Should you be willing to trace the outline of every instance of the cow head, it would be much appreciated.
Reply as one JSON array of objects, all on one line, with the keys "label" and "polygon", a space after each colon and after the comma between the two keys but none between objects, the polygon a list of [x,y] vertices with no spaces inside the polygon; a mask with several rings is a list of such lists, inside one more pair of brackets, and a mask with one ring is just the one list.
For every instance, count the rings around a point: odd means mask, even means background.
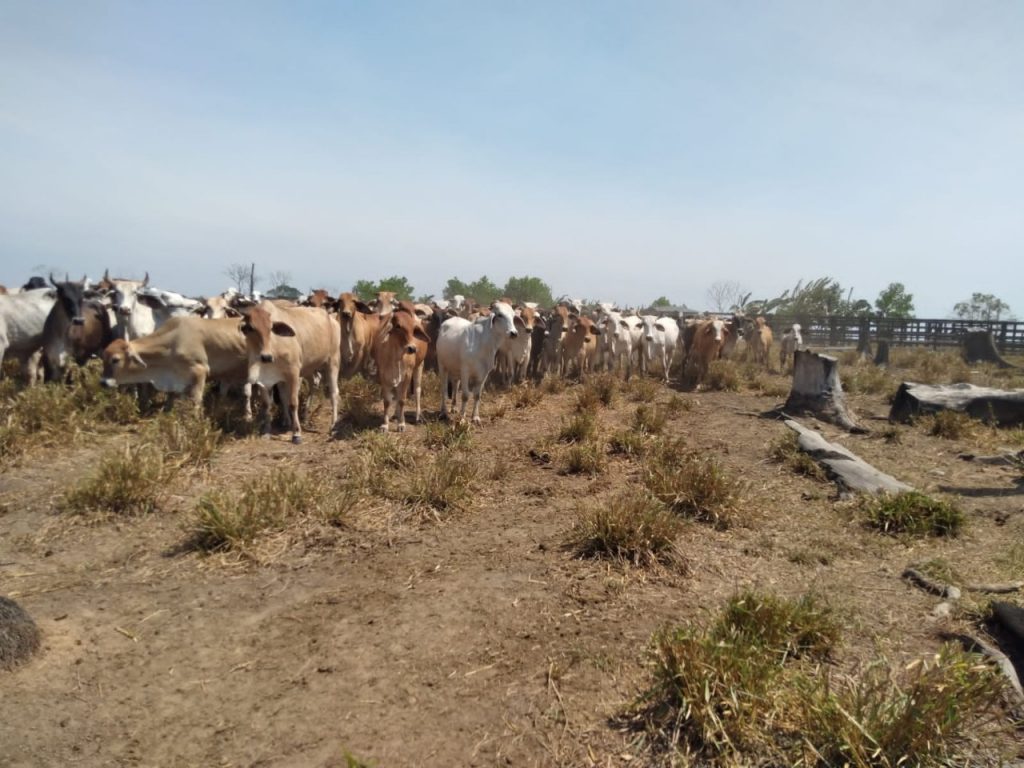
[{"label": "cow head", "polygon": [[147,367],[145,362],[132,347],[131,343],[122,339],[116,339],[107,346],[102,355],[103,367],[101,382],[103,386],[110,388],[116,387],[119,374],[123,375],[127,372],[136,371]]},{"label": "cow head", "polygon": [[397,308],[397,304],[394,292],[386,291],[379,291],[375,300],[371,304],[372,308],[379,314],[384,316],[389,314]]},{"label": "cow head", "polygon": [[416,340],[429,345],[429,337],[414,314],[406,311],[399,311],[392,314],[388,333],[389,337],[395,339],[402,349],[404,354],[416,354],[417,350]]},{"label": "cow head", "polygon": [[56,289],[58,304],[72,326],[80,326],[84,323],[82,307],[89,281],[84,277],[80,282],[68,281],[58,282],[54,280],[51,273],[50,280]]},{"label": "cow head", "polygon": [[373,309],[354,294],[349,292],[344,292],[338,298],[336,304],[339,314],[342,319],[350,320],[354,317],[356,313],[369,314],[373,314]]},{"label": "cow head", "polygon": [[257,354],[261,363],[274,363],[273,344],[273,336],[286,337],[295,337],[295,330],[286,322],[273,320],[270,311],[262,305],[257,305],[247,312],[240,326],[240,330],[246,338],[246,343],[250,353],[250,359]]},{"label": "cow head", "polygon": [[506,334],[513,339],[519,335],[515,325],[515,316],[512,308],[508,303],[497,301],[491,305],[490,323],[492,328],[498,329],[500,333]]}]

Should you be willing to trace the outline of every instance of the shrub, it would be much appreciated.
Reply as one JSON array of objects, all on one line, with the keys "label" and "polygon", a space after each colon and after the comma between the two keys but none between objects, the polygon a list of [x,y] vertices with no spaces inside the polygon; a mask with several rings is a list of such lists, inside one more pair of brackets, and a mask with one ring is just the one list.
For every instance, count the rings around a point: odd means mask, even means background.
[{"label": "shrub", "polygon": [[620,384],[619,379],[612,374],[604,372],[592,375],[588,378],[584,387],[587,390],[594,393],[594,395],[601,404],[606,407],[611,407],[619,390]]},{"label": "shrub", "polygon": [[860,505],[868,525],[890,534],[903,533],[914,535],[957,536],[964,525],[965,519],[962,511],[954,503],[933,498],[917,491],[908,491],[895,494],[881,494],[862,497]]},{"label": "shrub", "polygon": [[566,380],[555,374],[547,374],[540,385],[544,393],[555,395],[563,393],[568,385]]},{"label": "shrub", "polygon": [[628,457],[635,458],[642,456],[645,452],[649,443],[649,439],[648,435],[629,429],[616,431],[609,440],[609,449],[614,454],[624,455]]},{"label": "shrub", "polygon": [[339,386],[339,421],[347,424],[356,429],[364,429],[378,424],[380,420],[376,408],[379,398],[375,386],[361,376],[361,374],[348,379],[342,379]]},{"label": "shrub", "polygon": [[682,528],[680,519],[665,509],[664,505],[638,488],[623,492],[600,506],[581,513],[572,533],[568,545],[578,558],[602,558],[625,561],[637,566],[646,566],[677,560],[675,541]]},{"label": "shrub", "polygon": [[392,470],[401,470],[408,469],[414,466],[416,462],[416,457],[408,443],[392,435],[376,431],[367,432],[359,436],[357,443],[357,449],[365,454],[371,471]]}]

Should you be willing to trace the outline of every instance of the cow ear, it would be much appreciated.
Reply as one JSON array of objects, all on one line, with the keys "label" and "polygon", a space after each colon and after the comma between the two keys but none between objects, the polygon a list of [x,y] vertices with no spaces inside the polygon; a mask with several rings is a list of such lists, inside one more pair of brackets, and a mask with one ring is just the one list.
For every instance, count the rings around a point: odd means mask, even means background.
[{"label": "cow ear", "polygon": [[413,336],[425,343],[430,344],[430,339],[426,332],[421,328],[417,326],[413,332]]},{"label": "cow ear", "polygon": [[247,318],[239,323],[238,327],[240,332],[244,335],[251,333],[253,329]]},{"label": "cow ear", "polygon": [[372,314],[374,313],[372,309],[369,305],[364,302],[360,300],[356,300],[355,305],[358,311],[364,314]]},{"label": "cow ear", "polygon": [[233,318],[239,318],[243,316],[239,311],[232,307],[227,307],[225,310],[225,316]]},{"label": "cow ear", "polygon": [[57,282],[55,281],[51,272],[49,275],[49,279],[51,283],[54,287],[57,287]]},{"label": "cow ear", "polygon": [[164,306],[163,302],[156,296],[149,294],[140,294],[137,295],[137,299],[140,303],[153,309],[158,309]]},{"label": "cow ear", "polygon": [[596,336],[600,336],[602,334],[601,333],[600,329],[596,326],[592,325],[591,327],[590,325],[589,331],[592,335]]},{"label": "cow ear", "polygon": [[513,321],[515,326],[521,331],[526,329],[526,324],[520,315],[515,315]]},{"label": "cow ear", "polygon": [[130,359],[142,368],[146,368],[148,366],[145,362],[137,352],[129,346],[127,350],[127,355],[129,359]]},{"label": "cow ear", "polygon": [[631,329],[628,323],[624,320],[619,320],[619,324],[623,329],[627,330]]},{"label": "cow ear", "polygon": [[277,321],[272,324],[272,333],[279,336],[286,337],[293,337],[296,335],[294,329],[287,323],[281,321]]}]

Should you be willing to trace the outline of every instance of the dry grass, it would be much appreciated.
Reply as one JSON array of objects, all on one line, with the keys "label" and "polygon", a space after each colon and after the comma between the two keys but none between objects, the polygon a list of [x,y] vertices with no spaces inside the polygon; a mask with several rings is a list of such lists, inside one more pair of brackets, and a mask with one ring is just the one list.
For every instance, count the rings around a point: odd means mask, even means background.
[{"label": "dry grass", "polygon": [[614,375],[610,373],[599,373],[590,376],[584,385],[584,389],[592,393],[599,403],[605,407],[612,407],[614,403],[621,386],[620,380]]},{"label": "dry grass", "polygon": [[359,375],[346,379],[341,379],[339,387],[339,422],[358,430],[378,425],[381,419],[377,407],[380,400],[376,386]]},{"label": "dry grass", "polygon": [[971,378],[971,369],[963,360],[958,351],[951,350],[937,351],[922,347],[902,348],[893,351],[890,357],[892,366],[906,370],[906,377],[922,383],[931,384],[969,382]]},{"label": "dry grass", "polygon": [[96,473],[68,491],[57,504],[58,511],[73,514],[98,514],[131,515],[151,513],[158,507],[169,472],[162,452],[150,442],[142,445],[127,444],[122,448],[108,453],[100,461]]},{"label": "dry grass", "polygon": [[653,404],[641,403],[635,410],[632,421],[632,428],[635,432],[645,435],[659,435],[664,431],[668,418],[668,414],[665,408]]},{"label": "dry grass", "polygon": [[899,766],[944,764],[955,759],[965,734],[993,720],[1000,710],[1001,682],[990,665],[947,645],[931,662],[915,662],[901,672],[879,661],[855,676],[842,676],[827,666],[827,659],[839,641],[840,625],[830,609],[812,596],[791,600],[748,592],[730,600],[715,622],[707,626],[690,626],[658,632],[653,639],[652,681],[633,711],[634,721],[645,729],[651,751],[664,757],[664,762],[718,766],[749,765],[751,755],[759,756],[756,764],[895,768]]},{"label": "dry grass", "polygon": [[882,494],[862,497],[859,502],[860,511],[867,525],[890,534],[927,535],[953,537],[959,534],[965,523],[965,518],[961,509],[952,502],[933,498],[917,491],[910,491],[896,494]]},{"label": "dry grass", "polygon": [[631,429],[623,429],[612,434],[608,441],[609,450],[614,454],[623,455],[630,458],[637,458],[643,456],[651,442],[649,436]]},{"label": "dry grass", "polygon": [[658,381],[637,374],[631,377],[624,387],[627,395],[629,399],[635,402],[649,403],[654,401],[659,394],[663,391],[663,385]]},{"label": "dry grass", "polygon": [[583,474],[594,476],[601,474],[607,466],[606,448],[603,442],[592,437],[579,441],[573,441],[562,453],[562,472],[566,474]]},{"label": "dry grass", "polygon": [[514,386],[509,393],[509,399],[513,408],[518,409],[530,408],[536,406],[543,400],[544,392],[541,388],[529,382],[523,382]]},{"label": "dry grass", "polygon": [[569,385],[566,380],[554,374],[549,373],[542,380],[540,387],[545,394],[556,395],[563,393]]},{"label": "dry grass", "polygon": [[448,421],[446,422],[429,422],[424,425],[421,431],[424,443],[429,449],[458,448],[468,449],[472,447],[473,431],[469,421]]},{"label": "dry grass", "polygon": [[827,481],[827,474],[821,465],[810,456],[799,448],[797,433],[787,430],[782,436],[770,444],[768,454],[772,460],[785,466],[794,472],[821,481]]},{"label": "dry grass", "polygon": [[959,440],[969,438],[975,434],[978,423],[965,413],[949,410],[943,410],[931,415],[926,416],[920,419],[920,423],[928,434],[934,436],[949,440]]},{"label": "dry grass", "polygon": [[663,504],[640,489],[635,488],[624,491],[596,508],[581,512],[566,544],[577,557],[610,559],[638,566],[649,566],[681,561],[675,543],[683,525],[679,517],[668,511]]},{"label": "dry grass", "polygon": [[155,443],[163,453],[165,464],[170,468],[182,468],[187,467],[208,468],[213,457],[223,440],[223,434],[211,420],[196,414],[192,407],[183,407],[159,415],[147,423],[143,431],[143,439]]},{"label": "dry grass", "polygon": [[592,412],[584,411],[563,419],[562,424],[557,436],[558,441],[569,443],[579,443],[594,439],[597,433],[598,424],[596,415]]},{"label": "dry grass", "polygon": [[840,379],[843,390],[852,394],[877,395],[894,393],[898,387],[898,382],[887,370],[865,362],[840,371]]},{"label": "dry grass", "polygon": [[714,360],[710,364],[703,382],[705,389],[715,391],[722,391],[735,392],[739,391],[741,380],[737,364],[731,360]]},{"label": "dry grass", "polygon": [[682,440],[662,439],[653,444],[644,457],[642,467],[643,483],[650,493],[673,511],[684,516],[713,524],[716,528],[724,529],[735,523],[740,500],[740,486],[713,457],[688,450]]},{"label": "dry grass", "polygon": [[414,469],[401,474],[398,487],[394,489],[394,498],[418,511],[438,520],[468,509],[472,496],[472,487],[478,474],[478,468],[471,455],[456,448],[443,448],[430,456],[427,461],[418,462]]},{"label": "dry grass", "polygon": [[355,499],[355,490],[337,486],[289,467],[277,467],[244,483],[241,488],[219,489],[203,495],[197,503],[190,525],[194,546],[205,551],[237,550],[244,553],[262,535],[306,523],[312,520],[337,525],[343,522]]}]

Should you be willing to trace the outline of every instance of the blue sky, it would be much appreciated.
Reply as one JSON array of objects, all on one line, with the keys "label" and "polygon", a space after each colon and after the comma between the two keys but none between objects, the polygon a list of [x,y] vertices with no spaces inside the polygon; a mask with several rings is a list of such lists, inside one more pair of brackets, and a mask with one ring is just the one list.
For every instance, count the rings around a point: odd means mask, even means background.
[{"label": "blue sky", "polygon": [[892,280],[906,283],[921,316],[943,316],[974,291],[996,294],[1024,316],[1024,6],[1018,2],[452,2],[0,2],[0,282],[17,285],[38,264],[82,274],[150,272],[154,283],[195,295],[227,287],[228,263],[256,261],[259,271],[286,270],[299,288],[347,289],[358,279],[405,274],[420,293],[439,293],[449,277],[540,275],[557,293],[643,304],[660,295],[701,308],[714,280],[736,280],[757,296],[774,296],[800,279],[829,275],[871,300]]}]

